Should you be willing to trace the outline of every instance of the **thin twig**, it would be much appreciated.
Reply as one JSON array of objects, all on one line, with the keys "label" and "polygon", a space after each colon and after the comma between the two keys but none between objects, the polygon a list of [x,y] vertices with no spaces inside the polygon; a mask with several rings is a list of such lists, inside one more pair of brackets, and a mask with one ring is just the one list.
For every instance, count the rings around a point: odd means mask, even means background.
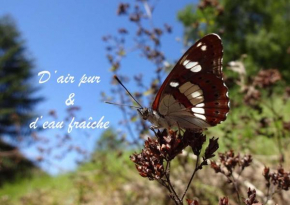
[{"label": "thin twig", "polygon": [[234,186],[235,190],[237,194],[238,200],[238,204],[241,204],[241,200],[238,188],[237,183],[237,181],[234,176],[232,172],[231,174],[232,177],[233,181],[232,179]]},{"label": "thin twig", "polygon": [[182,202],[186,194],[193,179],[196,173],[200,168],[199,161],[199,156],[197,156],[197,158],[194,171],[193,172],[189,182],[181,198]]},{"label": "thin twig", "polygon": [[167,162],[165,176],[167,180],[167,182],[174,195],[176,199],[176,201],[177,199],[179,203],[182,204],[182,202],[180,198],[178,196],[176,192],[171,183],[170,178],[170,163],[168,160]]},{"label": "thin twig", "polygon": [[[157,181],[163,186],[167,188],[171,195],[172,196],[174,194],[170,187],[168,185],[164,180],[161,179]],[[178,198],[174,197],[170,197],[173,198],[174,201],[176,205],[179,205],[179,201],[176,199],[180,199],[177,197]]]}]

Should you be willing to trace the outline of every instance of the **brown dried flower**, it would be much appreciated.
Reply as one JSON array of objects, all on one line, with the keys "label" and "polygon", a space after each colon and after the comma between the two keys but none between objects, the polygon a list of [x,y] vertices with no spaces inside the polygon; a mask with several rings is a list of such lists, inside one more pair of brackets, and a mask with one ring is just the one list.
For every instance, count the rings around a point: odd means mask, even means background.
[{"label": "brown dried flower", "polygon": [[250,166],[250,165],[252,161],[252,156],[250,155],[246,155],[242,157],[240,157],[239,165],[241,166],[242,170],[246,167]]},{"label": "brown dried flower", "polygon": [[263,173],[263,175],[266,181],[267,181],[266,186],[269,187],[270,187],[270,184],[273,183],[273,185],[277,186],[278,189],[281,189],[286,191],[289,190],[290,186],[290,172],[288,172],[284,171],[283,167],[281,167],[275,172],[271,173],[269,168],[267,167],[265,167]]},{"label": "brown dried flower", "polygon": [[286,130],[290,132],[290,121],[288,122],[283,122],[283,126],[284,130]]},{"label": "brown dried flower", "polygon": [[250,190],[252,189],[248,188],[248,193],[247,191],[248,198],[245,199],[244,202],[246,205],[263,205],[257,200],[256,199],[256,190],[254,189]]},{"label": "brown dried flower", "polygon": [[271,177],[270,170],[268,167],[265,167],[263,173],[263,175],[265,179],[267,182],[266,183],[266,187],[269,188],[270,186],[270,181]]},{"label": "brown dried flower", "polygon": [[127,11],[130,5],[126,3],[120,3],[117,10],[117,15],[123,15],[127,14]]},{"label": "brown dried flower", "polygon": [[136,153],[130,156],[130,160],[134,162],[139,173],[142,177],[148,177],[150,181],[151,180],[155,179],[159,179],[164,175],[164,171],[163,162],[164,158],[160,156],[160,147],[158,141],[150,138],[149,138],[145,141],[144,148],[140,154],[136,154]]},{"label": "brown dried flower", "polygon": [[160,152],[161,156],[165,158],[168,162],[169,161],[173,159],[179,154],[181,153],[184,148],[188,146],[189,145],[185,142],[187,141],[182,140],[182,136],[178,136],[177,134],[177,130],[176,132],[170,130],[168,134],[166,129],[162,133],[160,132],[157,133],[157,136],[159,140],[160,146]]},{"label": "brown dried flower", "polygon": [[198,8],[202,10],[206,8],[207,7],[218,7],[219,3],[217,0],[203,0],[199,3]]},{"label": "brown dried flower", "polygon": [[137,13],[132,13],[134,14],[131,14],[129,19],[131,20],[129,21],[135,22],[139,22],[140,20],[140,15]]},{"label": "brown dried flower", "polygon": [[219,205],[229,205],[229,202],[228,197],[222,197],[224,198],[220,198],[219,201]]},{"label": "brown dried flower", "polygon": [[119,28],[118,31],[120,34],[128,34],[128,30],[124,28]]},{"label": "brown dried flower", "polygon": [[285,172],[283,168],[281,166],[277,171],[277,172],[272,173],[271,178],[272,181],[274,185],[275,185],[280,189],[287,190],[285,191],[289,190],[290,186],[290,174],[289,172]]},{"label": "brown dried flower", "polygon": [[[238,166],[239,166],[241,171],[245,169],[243,168],[250,166],[252,159],[251,155],[246,155],[242,157],[239,154],[235,156],[233,150],[230,150],[224,153],[219,153],[220,163],[220,165],[213,161],[211,163],[211,168],[215,170],[216,173],[221,173],[229,177],[237,165]],[[227,170],[227,174],[225,171],[224,172],[222,167],[223,167]]]},{"label": "brown dried flower", "polygon": [[204,157],[205,159],[209,159],[215,156],[214,153],[219,147],[218,142],[218,138],[215,139],[214,137],[210,139],[208,147],[206,148]]},{"label": "brown dried flower", "polygon": [[164,168],[163,164],[164,160],[169,161],[175,158],[179,154],[181,153],[184,148],[188,145],[185,140],[181,140],[181,136],[177,136],[177,132],[171,131],[167,134],[167,130],[163,130],[163,132],[158,131],[156,134],[157,139],[153,139],[149,138],[144,142],[144,148],[140,154],[134,154],[129,157],[136,165],[136,167],[140,175],[144,177],[148,177],[151,180],[156,179],[160,179],[164,174]]},{"label": "brown dried flower", "polygon": [[[203,145],[206,140],[206,136],[199,132],[193,134],[192,132],[188,131],[187,130],[184,134],[184,139],[187,140],[188,145],[192,148],[193,153],[197,156],[199,156]],[[195,135],[194,136],[194,137],[191,136]]]},{"label": "brown dried flower", "polygon": [[199,202],[196,200],[192,200],[186,199],[186,200],[188,204],[189,205],[199,205]]},{"label": "brown dried flower", "polygon": [[258,90],[253,86],[249,86],[245,88],[244,92],[246,93],[244,97],[244,102],[249,105],[255,105],[258,100],[260,100],[261,96],[261,92]]},{"label": "brown dried flower", "polygon": [[221,168],[222,167],[215,162],[216,161],[211,161],[211,168],[215,170],[216,173],[222,172]]},{"label": "brown dried flower", "polygon": [[261,70],[254,79],[253,85],[258,86],[258,87],[263,88],[271,86],[277,82],[277,81],[281,80],[281,76],[280,72],[276,69],[270,69],[266,70]]},{"label": "brown dried flower", "polygon": [[[188,146],[192,146],[191,147],[195,155],[199,155],[201,151],[203,143],[206,141],[206,137],[199,132],[187,130],[182,134],[184,135],[177,134],[177,131],[167,131],[166,129],[161,132],[159,130],[156,134],[157,139],[153,139],[149,138],[144,142],[144,148],[140,154],[135,153],[129,157],[136,165],[136,167],[140,175],[144,177],[147,177],[151,180],[156,179],[160,179],[165,173],[163,162],[172,160],[179,154]],[[214,156],[214,152],[218,149],[217,139],[212,138],[205,152],[204,161],[204,165],[206,164],[206,160]]]}]

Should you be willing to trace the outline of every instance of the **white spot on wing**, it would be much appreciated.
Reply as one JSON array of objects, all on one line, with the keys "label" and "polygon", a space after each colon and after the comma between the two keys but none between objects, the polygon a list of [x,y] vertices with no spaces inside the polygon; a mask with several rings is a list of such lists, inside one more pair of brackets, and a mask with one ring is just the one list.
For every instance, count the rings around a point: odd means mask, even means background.
[{"label": "white spot on wing", "polygon": [[190,70],[193,72],[198,72],[202,70],[202,67],[199,65],[197,65]]},{"label": "white spot on wing", "polygon": [[199,63],[197,62],[190,62],[185,66],[187,70],[188,69],[189,69],[197,65]]},{"label": "white spot on wing", "polygon": [[191,107],[192,112],[201,114],[205,114],[205,110],[202,108],[197,108],[193,107],[192,109]]},{"label": "white spot on wing", "polygon": [[200,87],[196,85],[192,85],[192,87],[191,87],[187,90],[184,92],[184,95],[188,96],[189,95],[193,93],[198,90],[200,90]]},{"label": "white spot on wing", "polygon": [[204,107],[206,105],[203,103],[199,103],[201,104],[198,104],[194,107]]},{"label": "white spot on wing", "polygon": [[184,66],[188,64],[189,62],[189,60],[185,60],[183,63]]},{"label": "white spot on wing", "polygon": [[179,84],[178,82],[171,81],[173,82],[170,82],[170,86],[172,87],[176,87],[180,85]]},{"label": "white spot on wing", "polygon": [[203,120],[206,120],[206,117],[205,116],[200,114],[196,114],[194,113],[195,116]]},{"label": "white spot on wing", "polygon": [[200,41],[197,45],[197,47],[201,46],[202,44]]},{"label": "white spot on wing", "polygon": [[207,47],[206,45],[203,45],[201,48],[202,51],[206,51]]},{"label": "white spot on wing", "polygon": [[197,90],[199,91],[196,91],[190,94],[191,98],[195,98],[202,95],[203,94],[202,90]]},{"label": "white spot on wing", "polygon": [[204,97],[203,96],[199,96],[199,97],[194,98],[190,100],[191,104],[194,106],[204,101]]}]

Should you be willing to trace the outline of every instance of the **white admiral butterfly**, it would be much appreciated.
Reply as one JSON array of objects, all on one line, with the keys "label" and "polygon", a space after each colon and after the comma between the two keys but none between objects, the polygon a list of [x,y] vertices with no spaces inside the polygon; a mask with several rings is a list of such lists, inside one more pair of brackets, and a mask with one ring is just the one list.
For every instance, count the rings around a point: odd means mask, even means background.
[{"label": "white admiral butterfly", "polygon": [[[230,103],[228,95],[228,90],[223,80],[222,75],[223,46],[220,37],[216,34],[209,34],[198,41],[188,49],[178,62],[163,83],[155,98],[151,109],[141,107],[137,109],[144,119],[149,121],[153,124],[152,128],[166,128],[177,127],[187,129],[201,129],[217,125],[226,119],[228,113],[230,108]],[[122,84],[116,77],[120,84]]]}]

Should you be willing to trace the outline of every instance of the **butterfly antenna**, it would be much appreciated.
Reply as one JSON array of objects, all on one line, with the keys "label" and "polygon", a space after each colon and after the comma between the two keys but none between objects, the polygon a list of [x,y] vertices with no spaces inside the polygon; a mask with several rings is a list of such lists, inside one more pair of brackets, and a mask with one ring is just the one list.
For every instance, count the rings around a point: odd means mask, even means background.
[{"label": "butterfly antenna", "polygon": [[116,75],[114,75],[114,77],[118,82],[127,92],[138,105],[142,108],[144,107],[134,98],[134,97],[122,83]]},{"label": "butterfly antenna", "polygon": [[123,106],[132,107],[133,108],[140,109],[140,107],[128,105],[121,104],[109,102],[107,101],[105,101],[105,103],[114,105]]}]

